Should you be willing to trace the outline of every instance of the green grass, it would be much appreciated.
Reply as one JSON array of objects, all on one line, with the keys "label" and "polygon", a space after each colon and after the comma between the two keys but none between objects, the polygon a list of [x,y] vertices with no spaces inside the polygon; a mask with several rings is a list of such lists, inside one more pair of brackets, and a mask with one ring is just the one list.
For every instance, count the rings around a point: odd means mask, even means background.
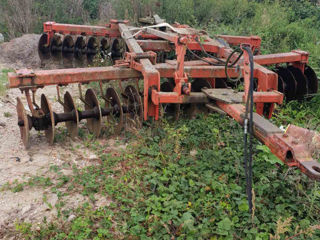
[{"label": "green grass", "polygon": [[6,86],[8,82],[7,76],[8,72],[12,72],[12,69],[2,69],[0,72],[0,96],[4,94],[7,88],[6,87]]},{"label": "green grass", "polygon": [[309,101],[298,102],[300,101],[292,101],[283,105],[276,110],[273,116],[272,121],[279,126],[281,125],[285,126],[289,124],[293,124],[297,125],[301,127],[308,128],[312,130],[316,130],[320,132],[320,111],[319,107],[320,103],[320,95],[313,97],[313,99]]},{"label": "green grass", "polygon": [[[295,239],[320,239],[320,231],[314,229],[319,228],[320,194],[319,184],[309,179],[298,170],[289,169],[275,158],[268,149],[256,141],[254,155],[254,213],[249,215],[246,197],[242,158],[243,151],[241,126],[231,119],[214,114],[209,116],[201,115],[193,120],[183,120],[173,123],[164,121],[159,125],[153,125],[143,128],[138,135],[132,135],[129,139],[129,149],[124,153],[114,155],[103,153],[106,147],[93,140],[86,145],[97,153],[102,161],[101,165],[78,169],[73,166],[73,176],[64,176],[59,168],[51,168],[60,179],[52,185],[51,180],[30,181],[48,187],[48,181],[53,192],[60,196],[60,202],[55,207],[59,213],[57,221],[49,222],[44,220],[36,231],[25,222],[17,223],[16,229],[23,237],[33,239],[269,239],[271,234],[276,239],[282,239],[298,234]],[[63,195],[76,192],[88,197],[88,202],[72,209],[64,209]],[[92,207],[95,200],[95,193],[112,199],[111,205],[96,209]],[[72,222],[66,221],[71,214],[77,216]],[[14,190],[21,190],[21,185],[17,184]]]},{"label": "green grass", "polygon": [[9,112],[4,112],[3,116],[4,114],[4,117],[9,118],[13,115]]}]

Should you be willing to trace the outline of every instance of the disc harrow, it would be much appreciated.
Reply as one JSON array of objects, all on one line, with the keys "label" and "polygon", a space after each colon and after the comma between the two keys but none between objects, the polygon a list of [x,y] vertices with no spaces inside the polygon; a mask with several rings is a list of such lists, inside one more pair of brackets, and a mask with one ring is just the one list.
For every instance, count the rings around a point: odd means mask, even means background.
[{"label": "disc harrow", "polygon": [[101,107],[97,96],[95,92],[92,88],[87,89],[85,95],[84,100],[81,96],[80,98],[84,104],[84,110],[82,111],[77,108],[71,95],[68,91],[64,94],[64,100],[62,103],[58,92],[58,101],[63,105],[64,111],[63,113],[58,113],[54,112],[48,99],[43,93],[41,96],[41,108],[37,110],[41,113],[38,115],[27,115],[23,104],[20,98],[17,98],[17,105],[18,123],[23,143],[27,149],[30,147],[29,136],[29,131],[33,128],[38,131],[44,131],[48,142],[51,146],[54,142],[55,134],[55,128],[58,123],[65,123],[66,127],[71,138],[75,138],[78,136],[79,122],[86,119],[86,125],[90,133],[99,138],[104,126],[102,121],[105,116],[108,122],[105,127],[113,127],[118,134],[124,129],[125,115],[128,115],[130,119],[139,120],[140,125],[142,122],[143,112],[141,98],[137,90],[134,86],[127,86],[123,95],[125,96],[125,100],[129,104],[122,104],[119,96],[115,89],[111,87],[106,89],[105,96],[100,97],[105,100],[105,106]]},{"label": "disc harrow", "polygon": [[104,59],[110,58],[113,61],[119,59],[124,55],[125,49],[122,40],[117,38],[113,39],[105,37],[98,38],[98,37],[75,36],[69,35],[54,34],[49,44],[47,42],[48,37],[45,32],[40,38],[38,46],[38,50],[39,56],[42,62],[45,63],[51,58],[55,61],[59,63],[62,59],[64,64],[72,62],[75,66],[88,65],[93,63],[94,58],[98,53]]},{"label": "disc harrow", "polygon": [[[97,137],[102,136],[105,131],[118,134],[128,126],[141,127],[144,121],[150,119],[157,120],[164,115],[170,115],[177,120],[183,112],[191,117],[200,111],[212,111],[229,115],[242,125],[246,125],[249,120],[253,122],[253,134],[287,165],[297,167],[311,178],[320,180],[320,164],[313,157],[314,151],[320,140],[319,134],[313,131],[290,126],[285,133],[266,119],[271,118],[276,104],[282,104],[285,97],[287,101],[309,99],[318,92],[318,79],[314,71],[308,64],[309,53],[297,49],[287,53],[260,55],[261,39],[255,35],[247,37],[219,35],[217,40],[210,38],[205,32],[194,29],[186,25],[175,24],[171,25],[158,19],[154,26],[131,27],[127,21],[113,20],[105,26],[88,26],[64,24],[50,22],[44,23],[44,32],[39,42],[39,53],[42,59],[55,58],[71,61],[74,67],[74,60],[91,62],[98,53],[105,58],[111,58],[114,65],[102,67],[73,68],[50,70],[36,70],[22,69],[8,75],[10,88],[19,88],[25,95],[31,114],[27,114],[19,97],[17,101],[18,122],[22,141],[26,148],[30,148],[29,133],[32,128],[38,131],[44,131],[50,145],[54,142],[55,126],[64,122],[71,138],[77,138],[80,121],[86,120],[88,130]],[[49,85],[57,85],[58,101],[63,105],[64,113],[58,113],[53,110],[47,97],[42,94],[40,106],[36,104],[35,90]],[[83,110],[78,109],[70,93],[66,92],[61,100],[59,87],[78,83],[80,99],[83,103]],[[100,96],[90,87],[82,95],[82,85],[97,81],[100,85]],[[247,118],[248,114],[246,107],[248,99],[256,105],[252,120]],[[103,83],[113,81],[119,84],[120,94],[113,88],[103,89]],[[129,80],[135,82],[122,89],[122,83]],[[239,46],[235,50],[232,46]]]},{"label": "disc harrow", "polygon": [[[51,58],[56,62],[60,62],[62,59],[62,65],[67,67],[82,66],[87,66],[92,64],[95,57],[98,55],[103,59],[109,60],[113,63],[122,58],[127,50],[126,44],[117,30],[118,23],[127,23],[128,21],[111,20],[110,24],[103,26],[90,26],[66,24],[60,24],[53,22],[44,22],[44,32],[41,36],[38,43],[38,50],[39,56],[44,66]],[[156,15],[152,19],[155,24],[165,21]],[[165,58],[165,51],[159,51],[159,60]]]}]

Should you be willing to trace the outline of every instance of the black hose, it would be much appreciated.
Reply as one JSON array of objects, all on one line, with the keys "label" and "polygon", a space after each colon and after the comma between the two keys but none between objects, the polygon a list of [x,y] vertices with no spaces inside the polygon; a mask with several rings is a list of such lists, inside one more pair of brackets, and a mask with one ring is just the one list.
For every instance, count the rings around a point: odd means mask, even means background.
[{"label": "black hose", "polygon": [[[233,79],[229,77],[228,72],[228,68],[233,67],[239,61],[243,54],[243,51],[239,48],[237,48],[228,56],[227,61],[224,61],[219,58],[212,55],[207,52],[198,38],[195,38],[195,41],[199,44],[201,48],[203,53],[209,57],[218,61],[220,63],[213,63],[204,59],[198,55],[196,54],[191,50],[187,48],[190,53],[197,58],[209,64],[210,65],[216,66],[220,66],[225,65],[225,71],[226,77],[229,82],[238,82],[241,78],[241,72],[239,75],[236,79]],[[229,64],[229,62],[234,54],[238,52],[239,53],[240,53],[236,60]]]},{"label": "black hose", "polygon": [[[246,180],[246,190],[247,194],[250,213],[252,212],[253,203],[252,202],[252,177],[253,143],[253,108],[254,104],[253,99],[254,77],[253,73],[254,71],[254,67],[253,54],[251,48],[246,46],[242,49],[247,52],[249,56],[250,68],[250,82],[248,96],[246,103],[246,108],[244,122],[244,165]],[[249,134],[249,147],[248,144],[248,132]],[[249,122],[249,130],[248,127],[248,120]],[[249,149],[249,157],[248,154],[248,147]],[[249,114],[249,119],[248,117]]]},{"label": "black hose", "polygon": [[[243,54],[243,52],[239,47],[235,48],[231,54],[228,57],[226,61],[223,61],[223,60],[208,53],[203,46],[203,45],[199,40],[198,38],[195,38],[195,41],[199,44],[201,48],[203,53],[209,57],[219,62],[220,63],[213,63],[201,57],[195,53],[187,47],[187,49],[192,55],[198,59],[207,63],[210,65],[215,66],[225,66],[225,72],[227,80],[227,81],[232,82],[239,82],[242,76],[240,70],[240,73],[238,77],[234,79],[229,77],[228,70],[228,68],[233,67],[234,67],[234,65],[238,63],[238,62],[241,58]],[[236,60],[229,64],[229,62],[235,53],[240,53]]]},{"label": "black hose", "polygon": [[[222,63],[214,63],[207,60],[203,58],[195,53],[190,49],[187,47],[186,47],[189,52],[195,57],[200,60],[209,64],[209,65],[218,66],[226,66],[226,72],[228,67],[234,67],[235,64],[239,61],[242,56],[243,52],[241,52],[237,59],[233,62],[230,64],[229,65],[227,60],[227,62],[225,62],[220,59],[220,62]],[[228,56],[228,57],[229,62],[231,58],[234,53],[234,52],[238,52],[240,51],[236,49],[232,54]],[[214,59],[218,59],[220,58],[212,57],[214,56],[207,54],[210,56]],[[227,76],[228,79],[228,74],[226,74]],[[240,76],[241,78],[241,75]]]},{"label": "black hose", "polygon": [[203,53],[204,53],[209,57],[214,59],[221,63],[226,64],[226,62],[219,58],[212,55],[207,52],[203,46],[203,44],[198,40],[198,36],[196,39],[195,37],[195,41],[199,44],[201,48]]},{"label": "black hose", "polygon": [[220,64],[211,62],[201,57],[195,53],[187,47],[187,50],[195,57],[200,60],[209,64],[209,65],[216,66],[222,66],[225,64]]},{"label": "black hose", "polygon": [[[238,82],[241,78],[241,72],[239,75],[236,79],[230,78],[228,74],[228,68],[231,67],[232,67],[239,61],[243,54],[243,52],[240,48],[236,48],[228,57],[225,65],[225,71],[226,77],[229,82]],[[240,53],[236,60],[232,63],[229,66],[228,64],[234,54],[238,52],[239,53]]]}]

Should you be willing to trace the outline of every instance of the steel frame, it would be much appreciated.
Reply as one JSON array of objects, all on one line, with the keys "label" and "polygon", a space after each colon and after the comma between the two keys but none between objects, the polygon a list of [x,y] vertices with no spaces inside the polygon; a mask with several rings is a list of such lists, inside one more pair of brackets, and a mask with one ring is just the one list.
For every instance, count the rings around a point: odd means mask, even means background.
[{"label": "steel frame", "polygon": [[[221,59],[226,59],[232,51],[230,47],[206,36],[202,35],[204,39],[201,46],[198,41],[199,37],[195,30],[183,25],[175,25],[175,29],[183,29],[184,35],[179,31],[161,31],[155,28],[146,27],[141,29],[141,32],[134,36],[135,31],[129,26],[127,21],[112,20],[108,25],[102,27],[61,24],[50,22],[44,23],[44,32],[48,34],[48,44],[54,33],[59,33],[75,35],[85,35],[119,37],[124,39],[129,50],[125,55],[124,59],[118,60],[114,66],[108,67],[81,68],[50,70],[20,70],[14,73],[9,73],[9,88],[19,88],[26,93],[30,109],[36,115],[29,91],[35,92],[37,88],[41,88],[48,85],[66,85],[74,83],[85,84],[94,81],[103,81],[114,80],[125,81],[129,79],[143,79],[144,86],[143,91],[144,119],[152,118],[159,119],[159,105],[165,103],[173,103],[180,104],[194,102],[200,102],[205,103],[209,101],[204,93],[192,93],[189,78],[204,78],[210,80],[211,85],[215,88],[215,79],[226,77],[224,66],[212,66],[207,62],[216,63],[216,59],[206,58],[206,62],[197,60],[185,61],[186,50],[199,51],[203,50]],[[278,75],[264,66],[285,63],[289,63],[299,68],[303,73],[309,54],[303,51],[293,51],[288,53],[258,55],[254,57],[254,76],[257,80],[257,90],[254,94],[254,100],[256,104],[255,133],[258,139],[268,146],[275,155],[289,166],[297,166],[310,177],[320,180],[320,164],[313,159],[307,146],[310,142],[304,142],[294,143],[294,134],[284,133],[279,129],[262,118],[261,114],[270,119],[275,105],[283,103],[283,95],[278,91]],[[244,37],[219,35],[230,45],[250,46],[254,50],[260,51],[261,40],[258,36]],[[231,104],[220,101],[216,101],[217,106],[240,123],[243,123],[244,106],[240,104]],[[241,72],[244,78],[244,87],[243,100],[247,99],[248,93],[250,72],[248,56],[246,52],[239,62]],[[163,63],[156,63],[157,51],[170,51],[175,50],[176,60],[170,60]],[[174,79],[175,86],[173,92],[160,92],[160,78],[169,78]],[[228,68],[229,77],[237,77],[239,73],[236,68]],[[264,111],[266,103],[269,105],[268,112]],[[234,55],[231,62],[239,56]]]}]

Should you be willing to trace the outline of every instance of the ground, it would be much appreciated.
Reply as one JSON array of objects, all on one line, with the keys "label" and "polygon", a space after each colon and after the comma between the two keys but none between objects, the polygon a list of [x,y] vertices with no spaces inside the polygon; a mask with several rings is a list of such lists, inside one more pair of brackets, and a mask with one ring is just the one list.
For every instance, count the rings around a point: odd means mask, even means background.
[{"label": "ground", "polygon": [[[25,182],[35,177],[55,179],[57,175],[49,169],[53,167],[61,167],[65,175],[72,174],[72,166],[75,165],[80,168],[97,163],[98,159],[95,154],[88,149],[81,140],[77,139],[73,141],[69,137],[58,140],[52,147],[48,144],[43,133],[38,134],[35,130],[31,130],[31,148],[26,151],[20,138],[20,132],[17,125],[16,98],[20,96],[27,110],[26,99],[18,89],[8,89],[0,98],[0,189],[3,188],[0,192],[0,238],[10,238],[10,231],[16,222],[25,221],[37,223],[45,217],[49,220],[56,217],[57,211],[51,207],[57,203],[58,197],[47,188],[34,186],[25,188],[24,191],[18,191],[6,190],[6,185],[18,182]],[[36,46],[39,35],[33,35],[24,36],[7,43],[0,45],[0,72],[4,69],[16,69],[24,67],[36,69],[40,67],[40,60],[37,54]],[[55,101],[56,97],[56,89],[54,85],[38,91],[37,97],[37,101],[40,102],[40,97],[43,92],[49,98],[55,111],[62,111],[61,105]],[[76,206],[86,201],[85,197],[79,194],[69,195],[65,198],[67,205],[64,207]],[[126,147],[125,145],[118,144],[112,139],[108,139],[108,145],[110,146],[109,151],[117,151]],[[110,200],[105,196],[94,196],[99,200],[95,202],[97,208],[102,205],[109,204]],[[64,88],[70,92],[75,98],[79,100],[76,86]],[[62,129],[60,135],[65,135]],[[44,195],[46,199],[44,202]]]}]

